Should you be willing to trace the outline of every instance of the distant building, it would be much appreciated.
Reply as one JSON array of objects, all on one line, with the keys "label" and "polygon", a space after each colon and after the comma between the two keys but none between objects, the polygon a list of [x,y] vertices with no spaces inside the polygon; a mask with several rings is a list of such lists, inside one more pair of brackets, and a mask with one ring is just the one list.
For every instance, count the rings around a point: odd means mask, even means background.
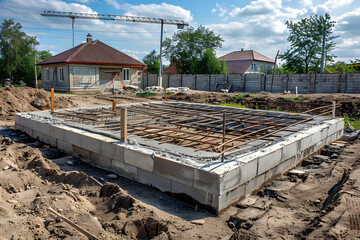
[{"label": "distant building", "polygon": [[[44,89],[55,88],[55,91],[104,91],[110,83],[113,77],[113,73],[117,71],[119,79],[126,84],[139,85],[142,81],[142,72],[147,65],[109,46],[98,40],[92,41],[92,36],[88,33],[86,42],[43,61],[37,64],[41,66],[42,85]],[[116,78],[115,83],[115,88],[122,88],[122,84]]]},{"label": "distant building", "polygon": [[242,73],[240,74],[249,73],[254,73],[267,72],[272,68],[274,64],[274,60],[267,57],[253,50],[248,50],[244,51],[243,50],[239,51],[235,51],[218,58],[220,60],[225,60],[228,67],[228,74],[235,73]]},{"label": "distant building", "polygon": [[[239,51],[235,51],[218,58],[220,61],[225,60],[228,67],[228,74],[237,73],[243,74],[246,73],[259,73],[263,72],[266,73],[271,70],[274,64],[274,60],[267,57],[253,50],[248,50],[244,51],[243,50]],[[163,74],[176,74],[177,72],[176,63],[172,63],[168,68],[164,70]]]}]

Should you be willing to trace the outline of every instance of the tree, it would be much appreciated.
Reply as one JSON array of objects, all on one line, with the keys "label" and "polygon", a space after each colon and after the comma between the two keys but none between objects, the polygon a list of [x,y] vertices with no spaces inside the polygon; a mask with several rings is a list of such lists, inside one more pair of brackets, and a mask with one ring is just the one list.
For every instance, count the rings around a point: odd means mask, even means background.
[{"label": "tree", "polygon": [[212,49],[211,48],[207,48],[204,52],[202,58],[198,61],[197,62],[197,66],[194,71],[195,74],[225,74],[228,72],[226,63],[225,61],[221,61],[217,59]]},{"label": "tree", "polygon": [[327,12],[324,16],[315,15],[308,18],[304,18],[297,22],[287,21],[286,25],[290,33],[288,39],[287,39],[291,46],[292,47],[279,56],[285,61],[284,66],[286,70],[289,70],[294,73],[301,73],[318,72],[319,67],[321,60],[322,44],[323,34],[325,30],[325,43],[326,61],[331,63],[336,56],[327,54],[336,47],[336,44],[332,41],[339,36],[333,36],[333,28],[335,25],[335,21],[332,21],[330,16]]},{"label": "tree", "polygon": [[20,23],[16,23],[11,19],[9,20],[5,19],[1,26],[0,35],[0,44],[1,64],[1,68],[6,77],[13,78],[13,74],[16,72],[20,65],[29,63],[31,55],[34,60],[34,52],[35,46],[39,44],[36,39],[36,37],[29,36],[21,31],[22,27]]},{"label": "tree", "polygon": [[171,38],[166,38],[163,43],[164,49],[164,53],[165,57],[172,62],[175,62],[177,69],[179,73],[194,73],[197,67],[197,63],[202,57],[205,51],[208,47],[214,51],[222,46],[223,39],[219,36],[209,29],[201,26],[196,29],[189,27],[184,30],[179,31],[174,34]]},{"label": "tree", "polygon": [[157,55],[155,50],[153,50],[142,59],[145,64],[147,65],[146,70],[147,71],[153,74],[158,74],[159,72],[160,64],[159,59],[159,55]]},{"label": "tree", "polygon": [[347,64],[344,62],[340,62],[340,61],[330,66],[328,66],[327,69],[332,73],[353,73],[357,71],[353,65],[354,64]]}]

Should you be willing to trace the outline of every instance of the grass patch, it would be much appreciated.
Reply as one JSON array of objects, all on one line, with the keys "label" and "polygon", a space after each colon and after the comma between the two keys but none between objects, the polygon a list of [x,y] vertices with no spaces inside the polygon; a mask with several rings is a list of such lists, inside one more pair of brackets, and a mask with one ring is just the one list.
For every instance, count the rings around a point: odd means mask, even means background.
[{"label": "grass patch", "polygon": [[236,94],[238,95],[230,96],[230,98],[235,99],[240,99],[244,97],[244,95],[240,94]]},{"label": "grass patch", "polygon": [[28,87],[26,85],[14,84],[12,84],[12,86],[17,87]]},{"label": "grass patch", "polygon": [[3,87],[3,85],[4,84],[0,83],[0,87]]},{"label": "grass patch", "polygon": [[167,92],[167,95],[174,95],[176,93],[174,92]]},{"label": "grass patch", "polygon": [[156,92],[146,91],[145,92],[141,92],[136,94],[137,97],[148,97],[157,95],[157,93]]},{"label": "grass patch", "polygon": [[350,118],[347,116],[345,116],[344,119],[345,123],[350,123],[350,125],[359,130],[360,128],[360,119],[354,118]]},{"label": "grass patch", "polygon": [[286,96],[283,98],[288,100],[295,101],[299,101],[304,100],[302,98],[294,96]]},{"label": "grass patch", "polygon": [[240,108],[250,108],[246,106],[238,103],[223,103],[219,105],[224,106],[233,107]]},{"label": "grass patch", "polygon": [[64,94],[79,95],[96,95],[101,93],[99,92],[95,92],[83,93],[69,92],[57,92],[57,91],[54,93],[59,94]]}]

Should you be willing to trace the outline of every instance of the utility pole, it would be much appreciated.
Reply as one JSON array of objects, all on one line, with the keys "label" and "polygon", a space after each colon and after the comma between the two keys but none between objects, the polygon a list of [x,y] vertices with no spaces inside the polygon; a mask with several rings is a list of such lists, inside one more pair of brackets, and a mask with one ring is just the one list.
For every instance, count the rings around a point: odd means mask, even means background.
[{"label": "utility pole", "polygon": [[162,83],[162,75],[161,77],[163,67],[162,66],[162,47],[163,29],[163,25],[166,24],[173,25],[177,25],[177,29],[182,29],[190,24],[182,20],[170,19],[154,18],[148,17],[126,16],[119,15],[101,14],[79,13],[67,12],[49,11],[45,11],[40,15],[44,16],[57,17],[72,18],[73,44],[74,47],[74,26],[75,18],[88,19],[106,20],[119,21],[136,22],[143,23],[150,23],[161,24],[160,48],[160,63],[159,84],[161,87]]},{"label": "utility pole", "polygon": [[34,61],[35,65],[34,63],[35,69],[35,77],[36,89],[38,89],[38,85],[37,74],[37,68],[36,63],[37,65],[36,56],[36,51],[34,51]]},{"label": "utility pole", "polygon": [[325,53],[325,45],[326,35],[325,26],[323,29],[323,34],[322,49],[322,53],[321,62],[320,73],[323,74],[324,70]]},{"label": "utility pole", "polygon": [[75,17],[71,17],[72,21],[72,34],[73,40],[72,38],[73,42],[73,48],[74,46],[74,29]]}]

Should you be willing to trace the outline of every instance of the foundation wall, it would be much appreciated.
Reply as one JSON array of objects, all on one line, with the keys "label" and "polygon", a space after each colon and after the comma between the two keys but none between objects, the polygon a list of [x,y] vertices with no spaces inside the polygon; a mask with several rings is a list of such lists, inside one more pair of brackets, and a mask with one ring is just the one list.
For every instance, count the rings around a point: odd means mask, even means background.
[{"label": "foundation wall", "polygon": [[15,128],[25,132],[31,136],[60,149],[67,153],[76,155],[85,161],[100,168],[112,171],[132,180],[155,187],[165,192],[180,193],[187,194],[202,204],[210,206],[216,211],[220,212],[235,202],[257,190],[267,181],[295,167],[302,159],[342,136],[344,123],[342,119],[331,119],[308,129],[294,134],[284,140],[257,151],[239,156],[235,156],[233,160],[223,162],[205,162],[201,165],[195,166],[146,148],[136,145],[131,145],[103,135],[60,124],[55,124],[51,121],[37,118],[35,113],[20,113],[15,116]]}]

